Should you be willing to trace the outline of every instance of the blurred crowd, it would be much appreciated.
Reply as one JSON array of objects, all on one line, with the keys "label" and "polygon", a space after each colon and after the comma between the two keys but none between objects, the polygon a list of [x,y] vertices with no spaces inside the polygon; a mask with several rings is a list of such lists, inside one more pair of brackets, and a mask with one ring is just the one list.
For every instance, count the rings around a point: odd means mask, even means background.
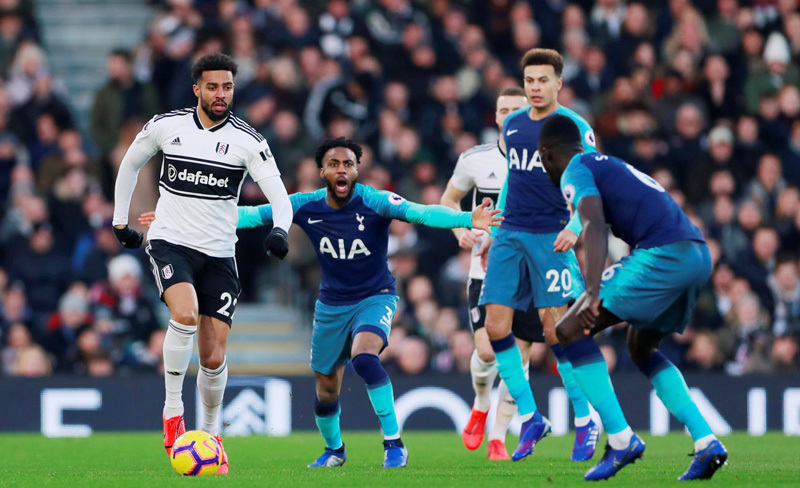
[{"label": "blurred crowd", "polygon": [[[601,150],[624,159],[659,181],[705,233],[714,257],[715,269],[685,333],[666,339],[662,349],[678,366],[695,371],[718,370],[733,374],[798,371],[800,326],[800,9],[797,0],[575,0],[433,0],[414,2],[407,0],[151,0],[156,13],[137,49],[109,51],[106,82],[96,95],[87,134],[77,130],[62,81],[50,70],[29,1],[0,0],[0,203],[0,274],[2,369],[6,374],[33,375],[62,371],[96,375],[159,370],[162,330],[157,318],[159,305],[142,253],[125,253],[110,232],[114,176],[126,149],[146,120],[156,113],[197,105],[191,89],[190,66],[197,57],[216,50],[229,53],[240,65],[233,111],[266,136],[290,192],[314,190],[322,186],[312,153],[314,145],[327,137],[349,136],[365,145],[359,181],[424,204],[437,204],[460,152],[498,137],[493,111],[498,92],[521,83],[520,56],[532,47],[557,48],[566,59],[559,102],[583,115],[594,127]],[[396,222],[391,225],[390,262],[402,299],[383,361],[399,373],[468,371],[473,346],[466,308],[466,281],[470,258],[449,232]],[[267,260],[259,249],[267,229],[242,230],[237,251],[245,301],[256,301],[270,284],[262,276],[285,264]],[[294,229],[289,264],[302,288],[312,297],[320,279],[314,251],[301,231]],[[625,329],[618,326],[601,335],[602,349],[612,370],[634,369],[625,350]],[[155,208],[157,161],[143,169],[130,215]],[[242,188],[242,206],[265,203],[257,185],[248,180]],[[555,370],[546,347],[533,348],[532,368]],[[610,248],[613,260],[628,252],[616,241]]]}]

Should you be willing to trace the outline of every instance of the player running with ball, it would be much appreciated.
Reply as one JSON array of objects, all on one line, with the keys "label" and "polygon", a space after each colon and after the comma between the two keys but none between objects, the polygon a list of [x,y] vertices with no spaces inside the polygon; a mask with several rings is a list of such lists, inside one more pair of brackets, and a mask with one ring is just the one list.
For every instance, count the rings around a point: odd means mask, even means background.
[{"label": "player running with ball", "polygon": [[[409,202],[395,194],[356,183],[362,148],[348,139],[340,138],[324,142],[317,150],[315,158],[326,187],[312,193],[297,193],[289,196],[295,212],[293,222],[304,230],[314,245],[322,270],[319,298],[315,307],[312,337],[311,367],[316,377],[315,413],[317,424],[326,444],[325,452],[308,467],[333,467],[342,465],[346,459],[345,445],[342,440],[339,419],[341,409],[338,401],[345,365],[351,361],[356,373],[365,381],[369,398],[379,419],[384,436],[384,468],[406,467],[409,453],[401,439],[394,408],[394,396],[391,382],[377,356],[387,344],[398,298],[394,279],[388,269],[387,250],[390,223],[394,219],[441,228],[472,228],[486,230],[503,220],[486,207],[491,203],[488,198],[472,212],[461,212],[439,205],[422,205]],[[273,225],[275,217],[273,205],[239,208],[239,228]],[[153,216],[145,214],[142,218],[145,224]]]},{"label": "player running with ball", "polygon": [[[127,225],[129,208],[139,171],[158,150],[164,152],[158,186],[160,194],[155,213],[157,217],[148,234],[147,252],[158,289],[170,312],[170,319],[163,346],[166,397],[163,413],[164,446],[169,456],[175,439],[185,432],[182,396],[183,381],[193,351],[193,337],[197,332],[200,361],[197,384],[202,406],[201,429],[216,437],[221,447],[219,414],[227,379],[226,347],[240,286],[234,258],[236,238],[237,204],[241,183],[248,172],[273,204],[275,225],[265,244],[268,250],[282,259],[288,251],[287,229],[291,223],[292,207],[266,140],[260,134],[230,112],[237,64],[227,55],[216,53],[201,57],[192,68],[197,106],[156,116],[143,127],[122,160],[115,186],[114,232],[124,247],[139,248],[144,236]],[[228,474],[228,460],[223,448],[222,464],[216,474]]]}]

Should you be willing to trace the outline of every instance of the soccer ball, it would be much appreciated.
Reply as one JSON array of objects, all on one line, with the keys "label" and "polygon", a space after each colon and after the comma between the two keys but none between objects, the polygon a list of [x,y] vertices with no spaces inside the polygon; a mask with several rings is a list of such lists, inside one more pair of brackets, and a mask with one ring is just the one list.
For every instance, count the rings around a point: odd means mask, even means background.
[{"label": "soccer ball", "polygon": [[220,446],[214,437],[203,431],[196,430],[186,432],[175,441],[172,452],[171,461],[173,467],[177,473],[186,476],[215,475],[220,465],[221,453]]}]

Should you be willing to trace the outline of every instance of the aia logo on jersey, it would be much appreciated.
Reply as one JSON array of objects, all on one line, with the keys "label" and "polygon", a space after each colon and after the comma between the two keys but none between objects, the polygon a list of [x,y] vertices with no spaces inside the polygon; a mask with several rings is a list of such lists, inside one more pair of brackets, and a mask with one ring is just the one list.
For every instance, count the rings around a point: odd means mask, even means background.
[{"label": "aia logo on jersey", "polygon": [[172,265],[168,264],[161,269],[161,273],[163,277],[165,280],[169,280],[173,275],[174,274]]},{"label": "aia logo on jersey", "polygon": [[229,144],[227,143],[218,142],[216,146],[216,151],[218,155],[226,155],[229,149]]}]

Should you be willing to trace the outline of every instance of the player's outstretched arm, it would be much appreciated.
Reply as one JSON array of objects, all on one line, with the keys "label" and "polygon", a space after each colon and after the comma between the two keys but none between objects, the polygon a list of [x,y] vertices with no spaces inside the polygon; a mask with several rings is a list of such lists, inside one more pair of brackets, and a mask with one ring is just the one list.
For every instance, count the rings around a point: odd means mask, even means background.
[{"label": "player's outstretched arm", "polygon": [[585,262],[584,274],[587,298],[580,307],[582,308],[578,313],[585,328],[593,327],[596,319],[599,314],[599,307],[600,303],[599,294],[602,278],[602,274],[606,263],[608,242],[608,231],[603,209],[601,197],[594,195],[586,195],[578,203],[578,212],[582,221],[583,227]]}]

